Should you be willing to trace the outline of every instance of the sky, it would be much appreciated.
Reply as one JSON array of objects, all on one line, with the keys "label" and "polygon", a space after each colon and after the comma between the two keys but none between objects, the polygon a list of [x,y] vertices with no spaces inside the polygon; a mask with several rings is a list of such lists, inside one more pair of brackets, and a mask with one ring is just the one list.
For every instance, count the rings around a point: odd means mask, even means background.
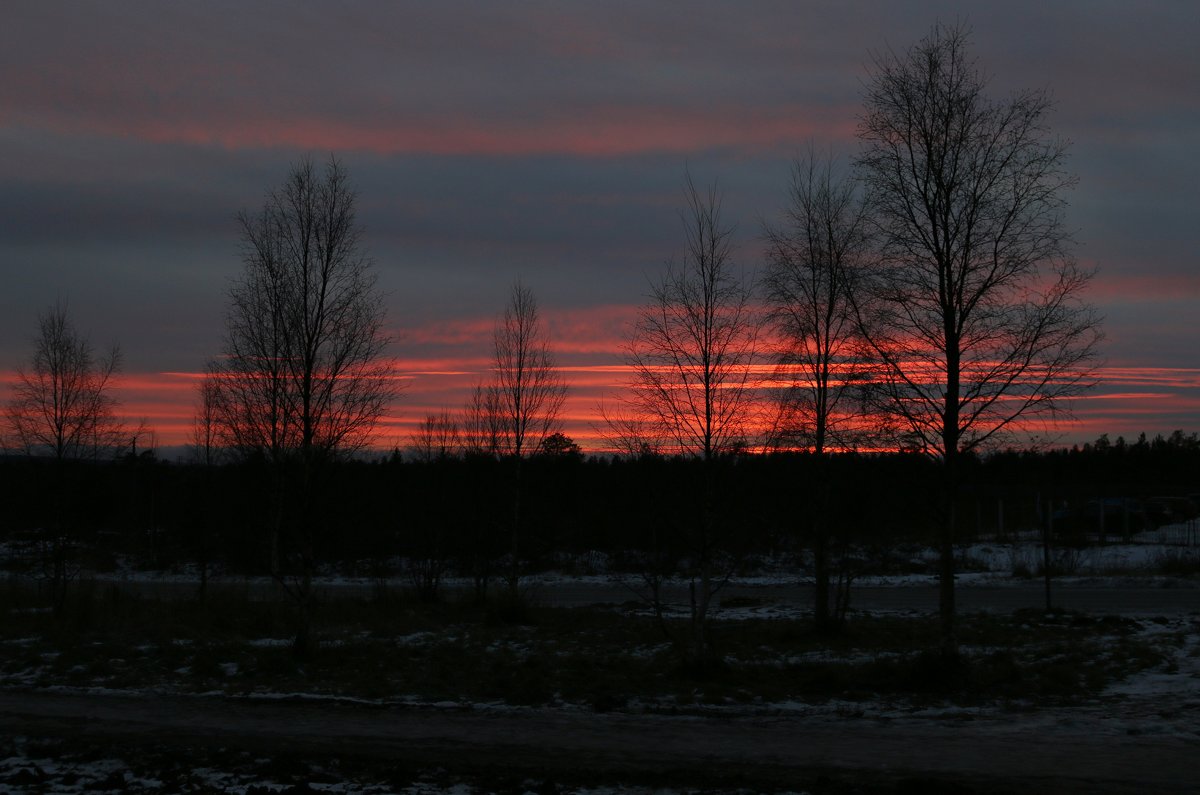
[{"label": "sky", "polygon": [[1079,262],[1099,269],[1088,296],[1105,319],[1104,366],[1097,389],[1074,405],[1076,420],[1054,432],[1061,441],[1200,430],[1200,156],[1200,5],[1190,2],[935,2],[643,2],[234,2],[6,3],[0,46],[0,392],[29,355],[39,312],[60,300],[98,349],[119,341],[125,364],[118,391],[124,415],[146,421],[163,447],[184,443],[195,400],[195,375],[220,349],[230,282],[241,272],[237,211],[255,209],[301,157],[339,157],[358,191],[358,216],[388,309],[391,352],[407,389],[380,426],[380,446],[406,445],[413,426],[428,412],[461,407],[472,385],[487,376],[492,328],[516,279],[533,289],[571,389],[564,418],[568,435],[594,445],[596,406],[624,389],[621,349],[631,320],[667,261],[681,253],[684,173],[723,191],[725,219],[735,226],[735,261],[751,277],[762,263],[761,225],[779,216],[793,159],[811,146],[847,162],[853,157],[864,86],[875,54],[908,49],[939,22],[965,24],[994,98],[1025,89],[1048,89],[1055,100],[1050,131],[1071,141],[1069,168],[1079,177],[1066,214]]}]

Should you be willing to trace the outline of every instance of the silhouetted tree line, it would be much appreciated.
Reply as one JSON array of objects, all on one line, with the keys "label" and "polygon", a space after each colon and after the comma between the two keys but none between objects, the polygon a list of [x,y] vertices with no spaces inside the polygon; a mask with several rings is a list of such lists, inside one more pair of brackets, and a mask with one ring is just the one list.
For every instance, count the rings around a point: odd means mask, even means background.
[{"label": "silhouetted tree line", "polygon": [[[501,459],[484,456],[450,457],[427,461],[395,454],[376,460],[346,460],[330,465],[327,488],[308,507],[325,531],[314,541],[317,570],[369,577],[407,577],[414,592],[439,598],[438,577],[478,577],[481,585],[497,585],[507,577],[510,549],[506,514],[495,509],[511,500],[510,470]],[[269,462],[256,458],[213,466],[162,461],[145,452],[108,462],[72,461],[63,465],[65,520],[76,528],[74,562],[86,572],[109,572],[121,561],[135,569],[194,571],[203,562],[226,574],[269,575],[271,533],[261,496],[273,477]],[[584,566],[588,553],[604,552],[613,568],[636,574],[650,570],[677,577],[693,564],[690,530],[705,508],[689,499],[705,462],[680,456],[608,457],[539,454],[524,461],[523,566],[532,571]],[[996,536],[996,501],[1004,498],[1007,533],[1037,528],[1036,499],[1078,504],[1108,497],[1185,497],[1200,491],[1200,437],[1178,433],[1131,442],[1103,438],[1081,447],[1044,451],[1001,451],[966,463],[960,505],[964,538]],[[730,457],[719,462],[722,490],[709,508],[728,531],[716,556],[737,568],[762,555],[803,561],[811,539],[796,531],[795,512],[817,497],[810,488],[821,459],[807,452]],[[834,468],[829,506],[847,544],[841,555],[858,555],[857,549],[932,542],[927,503],[936,495],[935,464],[919,454],[833,454],[824,465]],[[10,457],[0,460],[0,496],[6,509],[0,517],[8,568],[36,574],[37,558],[30,546],[50,527],[46,508],[59,486],[48,476],[53,460]]]}]

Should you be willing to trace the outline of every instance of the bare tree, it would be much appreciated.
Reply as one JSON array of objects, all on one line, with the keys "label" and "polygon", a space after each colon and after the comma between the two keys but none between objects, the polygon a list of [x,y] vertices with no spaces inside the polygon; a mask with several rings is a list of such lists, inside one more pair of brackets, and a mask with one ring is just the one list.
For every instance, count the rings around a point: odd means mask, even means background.
[{"label": "bare tree", "polygon": [[543,440],[559,429],[559,417],[567,389],[549,346],[548,334],[543,324],[532,292],[518,280],[513,287],[510,300],[494,329],[494,383],[486,399],[491,398],[498,419],[500,452],[513,461],[514,480],[512,533],[508,582],[510,596],[515,602],[519,592],[519,574],[522,462],[524,457],[537,452]]},{"label": "bare tree", "polygon": [[217,375],[210,366],[197,384],[197,397],[191,435],[191,456],[202,472],[197,504],[194,513],[195,548],[200,579],[197,596],[202,603],[206,598],[209,573],[211,566],[211,538],[215,529],[213,469],[223,455],[219,414],[221,393]]},{"label": "bare tree", "polygon": [[732,229],[722,225],[720,197],[715,187],[702,194],[687,176],[685,192],[687,207],[683,214],[687,251],[683,263],[668,263],[666,276],[651,287],[650,300],[639,316],[626,351],[626,360],[633,372],[633,388],[627,401],[640,417],[656,426],[658,435],[673,442],[674,450],[709,461],[720,454],[743,448],[754,426],[751,419],[754,400],[752,377],[758,342],[758,326],[751,307],[752,291],[734,271],[730,246]]},{"label": "bare tree", "polygon": [[411,435],[412,447],[416,460],[430,466],[419,498],[436,507],[434,511],[419,511],[406,540],[405,568],[420,600],[431,603],[438,600],[441,581],[450,557],[450,547],[447,515],[459,486],[455,473],[447,470],[446,463],[460,454],[462,450],[459,422],[454,413],[444,409],[439,412],[428,414]]},{"label": "bare tree", "polygon": [[240,213],[245,273],[232,289],[224,355],[215,362],[224,430],[239,449],[261,453],[273,460],[299,456],[310,464],[366,446],[380,416],[396,395],[396,387],[382,353],[391,340],[383,328],[384,309],[367,256],[361,250],[361,230],[355,221],[355,196],[341,163],[331,157],[321,175],[307,159],[294,167],[282,187],[270,192],[259,214]]},{"label": "bare tree", "polygon": [[78,572],[72,563],[73,541],[70,528],[68,504],[71,498],[66,462],[112,456],[125,444],[124,426],[114,414],[118,403],[112,393],[113,379],[121,366],[120,348],[114,345],[107,354],[97,357],[89,340],[79,332],[69,318],[66,305],[60,302],[39,315],[38,335],[33,339],[33,354],[27,365],[18,368],[12,396],[5,408],[4,417],[11,445],[31,455],[48,457],[52,462],[50,493],[52,518],[49,533],[39,540],[36,555],[43,579],[48,583],[55,612],[62,612],[68,585]]},{"label": "bare tree", "polygon": [[[485,463],[479,459],[495,460],[502,450],[503,422],[501,415],[499,390],[494,382],[476,384],[462,413],[461,435],[464,458],[473,459],[471,471],[478,471]],[[487,511],[487,518],[478,517],[468,522],[469,528],[466,541],[461,546],[461,567],[471,575],[476,603],[482,604],[487,598],[499,547],[504,546],[499,542],[502,532],[493,525],[501,520],[493,512]]]},{"label": "bare tree", "polygon": [[197,401],[194,411],[190,444],[191,458],[201,466],[210,467],[216,464],[222,452],[221,426],[219,422],[220,398],[220,386],[216,372],[210,366],[196,385]]},{"label": "bare tree", "polygon": [[[811,450],[817,459],[817,476],[811,484],[807,509],[798,511],[799,521],[807,522],[813,550],[815,583],[814,622],[820,631],[834,629],[842,617],[830,615],[830,555],[835,533],[829,522],[832,483],[825,458],[828,447],[853,448],[864,438],[868,423],[861,394],[869,379],[854,309],[865,297],[855,295],[861,272],[868,265],[870,254],[865,208],[853,179],[835,179],[832,158],[820,163],[811,149],[805,159],[794,162],[788,205],[780,226],[765,226],[767,269],[763,284],[770,320],[777,345],[778,412],[774,432],[778,446]],[[837,604],[846,604],[845,594],[841,594]],[[848,589],[848,578],[838,579]]]},{"label": "bare tree", "polygon": [[[720,560],[722,533],[716,518],[717,458],[743,449],[756,429],[753,371],[758,343],[758,321],[752,310],[752,290],[734,270],[731,254],[732,229],[722,224],[720,195],[715,187],[701,193],[688,175],[685,185],[686,207],[682,214],[686,238],[686,256],[681,263],[669,263],[663,280],[652,285],[650,299],[638,318],[625,354],[633,375],[628,402],[635,423],[643,422],[654,428],[650,435],[669,441],[676,452],[703,461],[704,480],[696,485],[695,501],[703,507],[698,525],[689,532],[691,553],[689,643],[685,651],[691,662],[702,665],[710,660],[712,651],[707,632],[711,601],[733,571]],[[649,580],[653,601],[660,616],[658,581]],[[630,424],[628,415],[622,422],[626,429],[644,427]]]},{"label": "bare tree", "polygon": [[1038,421],[1052,421],[1070,408],[1067,401],[1091,385],[1100,335],[1097,315],[1081,298],[1092,274],[1077,267],[1068,250],[1072,239],[1063,225],[1064,193],[1076,180],[1064,170],[1067,143],[1049,136],[1045,125],[1051,102],[1044,91],[1019,92],[1000,102],[986,96],[987,82],[968,53],[968,32],[939,25],[907,52],[876,55],[858,133],[865,147],[856,164],[868,193],[881,260],[870,285],[874,303],[862,319],[871,345],[882,364],[886,409],[900,421],[913,443],[944,464],[940,607],[945,653],[956,654],[954,583],[955,500],[960,456]]},{"label": "bare tree", "polygon": [[[263,457],[275,470],[271,517],[272,572],[302,609],[296,649],[303,651],[308,642],[312,603],[311,579],[314,568],[314,500],[324,463],[367,445],[377,422],[398,392],[383,353],[390,340],[384,329],[384,309],[355,217],[355,196],[342,163],[331,157],[322,171],[306,159],[293,167],[283,185],[269,193],[259,213],[240,213],[245,271],[231,289],[224,353],[213,365],[219,387],[218,418],[227,442],[245,455]],[[288,534],[289,560],[279,557],[282,532]]]},{"label": "bare tree", "polygon": [[636,406],[629,406],[626,401],[613,403],[600,402],[596,408],[601,421],[592,427],[603,438],[612,451],[620,455],[635,458],[658,455],[661,451],[662,445],[661,439],[656,435],[656,425],[645,417]]},{"label": "bare tree", "polygon": [[412,445],[418,459],[425,462],[442,460],[456,456],[462,447],[460,426],[456,417],[448,410],[444,409],[438,413],[427,414],[425,418],[411,435]]},{"label": "bare tree", "polygon": [[854,448],[862,436],[865,419],[861,391],[869,373],[854,313],[855,288],[871,258],[865,210],[854,180],[835,178],[831,159],[821,163],[811,151],[805,159],[794,162],[788,204],[781,224],[765,227],[767,269],[762,284],[776,343],[777,378],[784,384],[779,396],[781,418],[775,422],[782,446],[809,449],[821,455],[830,447]]},{"label": "bare tree", "polygon": [[519,459],[537,450],[543,439],[558,430],[560,411],[566,395],[566,387],[549,346],[548,334],[541,320],[536,302],[531,291],[519,281],[514,284],[509,303],[494,330],[494,374],[502,432],[502,453]]},{"label": "bare tree", "polygon": [[113,378],[120,369],[121,355],[119,347],[114,345],[106,355],[97,357],[89,340],[78,332],[69,317],[65,304],[58,303],[39,315],[39,328],[30,362],[17,370],[13,396],[6,408],[5,417],[12,444],[29,454],[47,456],[59,461],[101,457],[112,454],[124,444],[124,428],[115,416],[116,400],[111,391]]},{"label": "bare tree", "polygon": [[494,383],[483,384],[479,382],[473,389],[469,400],[463,412],[461,433],[464,452],[468,455],[495,457],[500,454],[503,431],[500,409],[500,397],[498,389]]}]

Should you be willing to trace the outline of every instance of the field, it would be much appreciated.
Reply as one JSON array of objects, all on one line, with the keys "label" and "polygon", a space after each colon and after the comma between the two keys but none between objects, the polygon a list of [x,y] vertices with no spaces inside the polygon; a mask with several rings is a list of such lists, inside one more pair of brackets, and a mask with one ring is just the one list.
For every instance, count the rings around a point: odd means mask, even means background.
[{"label": "field", "polygon": [[[78,583],[61,614],[55,615],[27,584],[12,580],[2,593],[0,680],[5,731],[0,791],[298,791],[727,791],[891,792],[1132,791],[1149,779],[1162,791],[1187,791],[1189,762],[1200,747],[1200,612],[1173,608],[1170,594],[1194,594],[1194,574],[1165,575],[1150,563],[1172,560],[1163,547],[1111,554],[1129,565],[1056,580],[1057,591],[1069,604],[1074,588],[1161,588],[1164,610],[1117,615],[1039,608],[970,611],[961,617],[959,661],[939,656],[937,616],[923,610],[851,610],[844,631],[832,637],[812,631],[802,605],[779,603],[770,587],[782,574],[748,575],[726,598],[711,628],[720,663],[697,669],[672,645],[633,588],[602,588],[594,575],[593,589],[628,597],[566,607],[557,596],[590,579],[550,575],[532,579],[518,611],[497,598],[479,606],[451,585],[441,603],[425,604],[400,587],[330,577],[314,614],[319,649],[300,658],[291,650],[295,611],[268,583],[217,579],[204,599],[153,590],[171,577],[143,574]],[[980,563],[964,582],[1030,584],[986,565],[990,555],[1001,570],[1020,555],[991,547],[963,551]],[[870,579],[875,588],[919,589],[928,585],[912,572]],[[686,619],[682,611],[666,614],[669,625],[679,629]]]}]

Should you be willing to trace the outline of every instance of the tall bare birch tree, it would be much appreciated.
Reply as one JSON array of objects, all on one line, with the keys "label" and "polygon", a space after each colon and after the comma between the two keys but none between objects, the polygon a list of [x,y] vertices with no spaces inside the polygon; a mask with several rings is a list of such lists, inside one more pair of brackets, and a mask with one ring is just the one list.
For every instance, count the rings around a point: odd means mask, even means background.
[{"label": "tall bare birch tree", "polygon": [[282,186],[269,192],[259,213],[241,213],[244,273],[231,289],[224,352],[213,364],[213,376],[219,387],[218,416],[225,439],[235,450],[267,460],[275,474],[270,509],[272,573],[301,608],[296,647],[305,652],[310,639],[316,524],[314,507],[325,462],[367,445],[377,422],[398,393],[383,353],[390,340],[383,325],[385,313],[355,215],[356,196],[342,163],[331,157],[322,170],[306,159],[294,166]]},{"label": "tall bare birch tree", "polygon": [[865,424],[861,389],[869,373],[854,310],[855,299],[862,303],[866,296],[855,295],[863,273],[870,265],[868,225],[860,192],[852,179],[835,177],[832,159],[821,162],[811,153],[794,163],[788,201],[780,223],[764,227],[767,266],[763,281],[763,291],[776,344],[775,357],[778,367],[780,417],[774,424],[781,446],[809,449],[820,455],[831,447],[852,448],[859,444]]},{"label": "tall bare birch tree", "polygon": [[509,302],[494,329],[494,375],[502,433],[501,438],[504,453],[519,459],[537,450],[543,439],[558,430],[561,410],[566,394],[566,385],[559,371],[549,344],[549,337],[531,290],[518,281],[513,286]]},{"label": "tall bare birch tree", "polygon": [[518,280],[513,286],[509,302],[494,329],[494,365],[490,399],[499,432],[500,453],[512,460],[514,479],[512,532],[508,581],[509,593],[514,602],[519,595],[521,520],[522,463],[525,457],[537,452],[543,440],[559,429],[561,409],[568,391],[550,347],[548,332],[541,318],[532,291]]},{"label": "tall bare birch tree", "polygon": [[56,614],[63,609],[68,585],[77,573],[72,556],[73,545],[69,505],[72,497],[68,477],[68,461],[113,456],[124,442],[124,426],[114,414],[118,404],[112,392],[113,380],[121,365],[121,351],[115,344],[105,355],[97,356],[88,338],[79,332],[69,317],[66,305],[60,302],[40,313],[30,362],[18,368],[12,395],[3,412],[10,445],[30,455],[50,458],[51,466],[49,531],[38,542],[38,559]]},{"label": "tall bare birch tree", "polygon": [[[764,280],[764,293],[776,344],[778,413],[773,432],[780,447],[810,450],[816,458],[817,477],[805,488],[805,505],[796,505],[797,521],[806,527],[813,553],[815,582],[814,621],[819,631],[834,629],[841,618],[830,614],[831,551],[835,530],[830,524],[832,484],[826,454],[829,447],[852,448],[865,438],[869,424],[861,394],[869,378],[854,307],[866,297],[855,294],[870,259],[868,227],[862,198],[853,179],[834,177],[832,157],[820,163],[811,149],[806,157],[794,162],[787,206],[779,223],[765,228],[767,268]],[[842,579],[838,604],[844,607],[849,583]]]},{"label": "tall bare birch tree", "polygon": [[1052,421],[1070,409],[1068,402],[1092,384],[1100,333],[1098,317],[1082,296],[1093,273],[1079,268],[1070,254],[1071,238],[1064,225],[1065,193],[1076,181],[1065,169],[1067,143],[1049,135],[1046,119],[1052,105],[1045,91],[1022,91],[997,101],[986,95],[987,81],[969,54],[966,30],[938,25],[907,52],[876,55],[858,133],[864,148],[855,165],[871,200],[871,217],[879,243],[880,263],[870,283],[871,311],[861,319],[873,349],[885,368],[881,380],[889,411],[903,426],[913,443],[941,462],[944,475],[940,549],[940,607],[944,652],[956,657],[954,578],[955,502],[960,456],[1038,421]]},{"label": "tall bare birch tree", "polygon": [[640,313],[626,351],[626,361],[634,373],[629,402],[675,450],[708,461],[721,454],[744,447],[753,426],[749,419],[753,401],[751,376],[757,350],[758,326],[752,308],[752,290],[732,263],[731,246],[732,228],[722,225],[720,196],[715,187],[700,192],[688,175],[685,186],[686,207],[682,214],[687,252],[682,262],[668,262],[666,276],[651,286],[649,301]]},{"label": "tall bare birch tree", "polygon": [[[692,553],[688,656],[698,665],[710,660],[712,652],[707,630],[712,599],[729,577],[722,569],[719,551],[722,535],[715,512],[717,458],[744,448],[755,429],[753,368],[758,345],[758,321],[752,309],[752,290],[732,262],[731,244],[732,228],[723,224],[720,195],[715,186],[705,191],[697,190],[689,174],[685,183],[685,209],[681,212],[687,250],[682,261],[669,263],[664,278],[652,285],[648,303],[641,311],[626,350],[626,361],[633,374],[627,401],[635,420],[649,424],[653,436],[668,441],[667,448],[703,461],[704,481],[696,484],[695,499],[703,507],[699,524],[689,534]],[[659,604],[656,584],[652,582],[655,605]]]},{"label": "tall bare birch tree", "polygon": [[76,329],[68,314],[66,305],[60,302],[39,315],[33,354],[27,365],[18,368],[12,396],[4,411],[11,444],[31,455],[47,456],[59,462],[75,459],[97,458],[114,452],[123,443],[124,429],[114,414],[118,403],[112,392],[113,380],[121,365],[121,351],[115,344],[105,355],[97,356],[89,340]]}]

